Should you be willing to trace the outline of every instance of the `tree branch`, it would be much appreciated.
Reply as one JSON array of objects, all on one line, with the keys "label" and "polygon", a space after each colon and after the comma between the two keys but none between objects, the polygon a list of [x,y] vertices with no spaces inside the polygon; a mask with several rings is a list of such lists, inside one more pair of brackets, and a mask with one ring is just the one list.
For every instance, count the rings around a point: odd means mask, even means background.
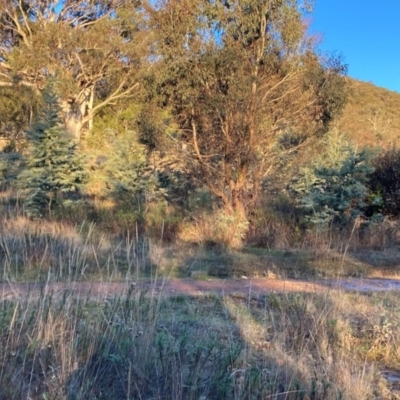
[{"label": "tree branch", "polygon": [[114,93],[110,95],[107,99],[100,103],[95,106],[87,116],[82,119],[82,124],[85,124],[91,120],[94,116],[97,111],[112,102],[118,99],[125,97],[130,97],[132,92],[140,86],[139,82],[137,82],[132,86],[128,89],[120,93],[119,93],[123,86],[126,82],[122,82]]}]

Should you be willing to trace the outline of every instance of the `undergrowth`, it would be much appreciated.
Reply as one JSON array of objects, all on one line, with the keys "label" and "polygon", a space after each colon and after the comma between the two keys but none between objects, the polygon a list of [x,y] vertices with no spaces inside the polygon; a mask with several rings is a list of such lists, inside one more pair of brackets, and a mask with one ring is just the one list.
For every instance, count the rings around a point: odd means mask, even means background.
[{"label": "undergrowth", "polygon": [[72,291],[56,295],[44,291],[38,298],[28,296],[18,301],[1,301],[0,306],[0,399],[172,399],[358,399],[390,398],[387,385],[378,372],[378,367],[398,367],[400,363],[398,344],[400,324],[398,309],[399,298],[397,294],[362,295],[350,294],[273,294],[257,299],[233,296],[222,299],[214,296],[196,299],[179,296],[174,298],[131,290],[123,296],[113,299],[77,298]]}]

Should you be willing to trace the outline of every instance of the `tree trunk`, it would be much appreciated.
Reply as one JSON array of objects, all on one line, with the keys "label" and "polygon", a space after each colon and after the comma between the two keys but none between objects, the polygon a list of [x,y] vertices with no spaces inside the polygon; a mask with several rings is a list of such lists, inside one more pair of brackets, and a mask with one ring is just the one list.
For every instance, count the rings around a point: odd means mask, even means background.
[{"label": "tree trunk", "polygon": [[74,114],[73,115],[69,115],[65,117],[65,121],[67,130],[76,141],[80,141],[82,128],[82,122],[78,115]]},{"label": "tree trunk", "polygon": [[94,90],[88,89],[83,100],[76,102],[70,103],[66,101],[61,101],[61,106],[63,114],[66,127],[68,131],[71,135],[76,141],[80,141],[84,128],[87,126],[88,133],[92,131],[93,125],[93,113],[92,111],[94,99]]},{"label": "tree trunk", "polygon": [[95,91],[93,86],[93,88],[91,88],[90,93],[89,99],[86,112],[89,119],[88,124],[88,132],[91,133],[93,128],[93,108]]},{"label": "tree trunk", "polygon": [[245,206],[241,198],[241,190],[232,190],[231,207],[235,215],[242,221],[247,221],[247,215],[246,211]]}]

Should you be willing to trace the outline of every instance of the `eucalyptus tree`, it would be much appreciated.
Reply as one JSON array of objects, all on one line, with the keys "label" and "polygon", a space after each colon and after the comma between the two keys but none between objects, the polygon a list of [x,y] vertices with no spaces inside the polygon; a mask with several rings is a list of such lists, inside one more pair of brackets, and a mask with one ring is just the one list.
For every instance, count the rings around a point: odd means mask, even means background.
[{"label": "eucalyptus tree", "polygon": [[48,78],[56,75],[59,82],[60,105],[67,128],[78,139],[84,129],[91,131],[94,118],[99,111],[109,104],[116,104],[122,99],[134,96],[139,86],[139,74],[143,64],[148,62],[148,50],[149,36],[145,28],[145,20],[143,13],[137,2],[125,0],[0,0],[0,86],[7,87],[18,85],[32,88],[37,92],[42,91]]},{"label": "eucalyptus tree", "polygon": [[180,140],[186,151],[182,153],[192,170],[223,203],[226,208],[246,217],[247,212],[259,195],[262,182],[272,162],[272,153],[278,136],[293,131],[299,144],[309,135],[325,132],[333,118],[339,113],[345,102],[344,82],[342,76],[346,69],[339,60],[323,60],[316,55],[313,38],[307,37],[303,15],[312,10],[310,5],[301,5],[295,0],[228,0],[218,1],[196,0],[166,0],[159,3],[147,4],[160,63],[147,79],[149,96],[168,109],[178,125],[176,140]]}]

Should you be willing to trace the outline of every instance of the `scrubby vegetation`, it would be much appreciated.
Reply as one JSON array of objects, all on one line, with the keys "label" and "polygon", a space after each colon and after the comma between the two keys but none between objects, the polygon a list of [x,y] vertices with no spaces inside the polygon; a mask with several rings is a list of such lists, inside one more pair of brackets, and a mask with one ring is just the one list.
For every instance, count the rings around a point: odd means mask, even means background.
[{"label": "scrubby vegetation", "polygon": [[[316,279],[399,275],[399,153],[395,143],[400,130],[398,114],[400,95],[346,77],[347,66],[338,57],[321,57],[304,27],[304,16],[313,10],[289,0],[220,2],[198,0],[155,2],[109,1],[17,1],[0,2],[0,159],[0,282],[8,284],[35,282],[44,289],[38,298],[28,292],[18,300],[2,298],[0,305],[0,399],[311,399],[390,399],[400,395],[386,377],[400,369],[398,293],[356,294],[338,292],[282,294],[193,298],[142,291],[138,282],[172,278],[215,279],[262,277]],[[74,293],[51,293],[53,282],[126,282],[132,290],[111,298],[80,298]]]},{"label": "scrubby vegetation", "polygon": [[348,101],[341,118],[337,120],[338,129],[344,132],[353,140],[360,145],[368,144],[374,146],[380,146],[387,148],[398,145],[400,126],[400,100],[399,93],[375,86],[374,83],[358,81],[347,77],[348,84],[350,91]]}]

